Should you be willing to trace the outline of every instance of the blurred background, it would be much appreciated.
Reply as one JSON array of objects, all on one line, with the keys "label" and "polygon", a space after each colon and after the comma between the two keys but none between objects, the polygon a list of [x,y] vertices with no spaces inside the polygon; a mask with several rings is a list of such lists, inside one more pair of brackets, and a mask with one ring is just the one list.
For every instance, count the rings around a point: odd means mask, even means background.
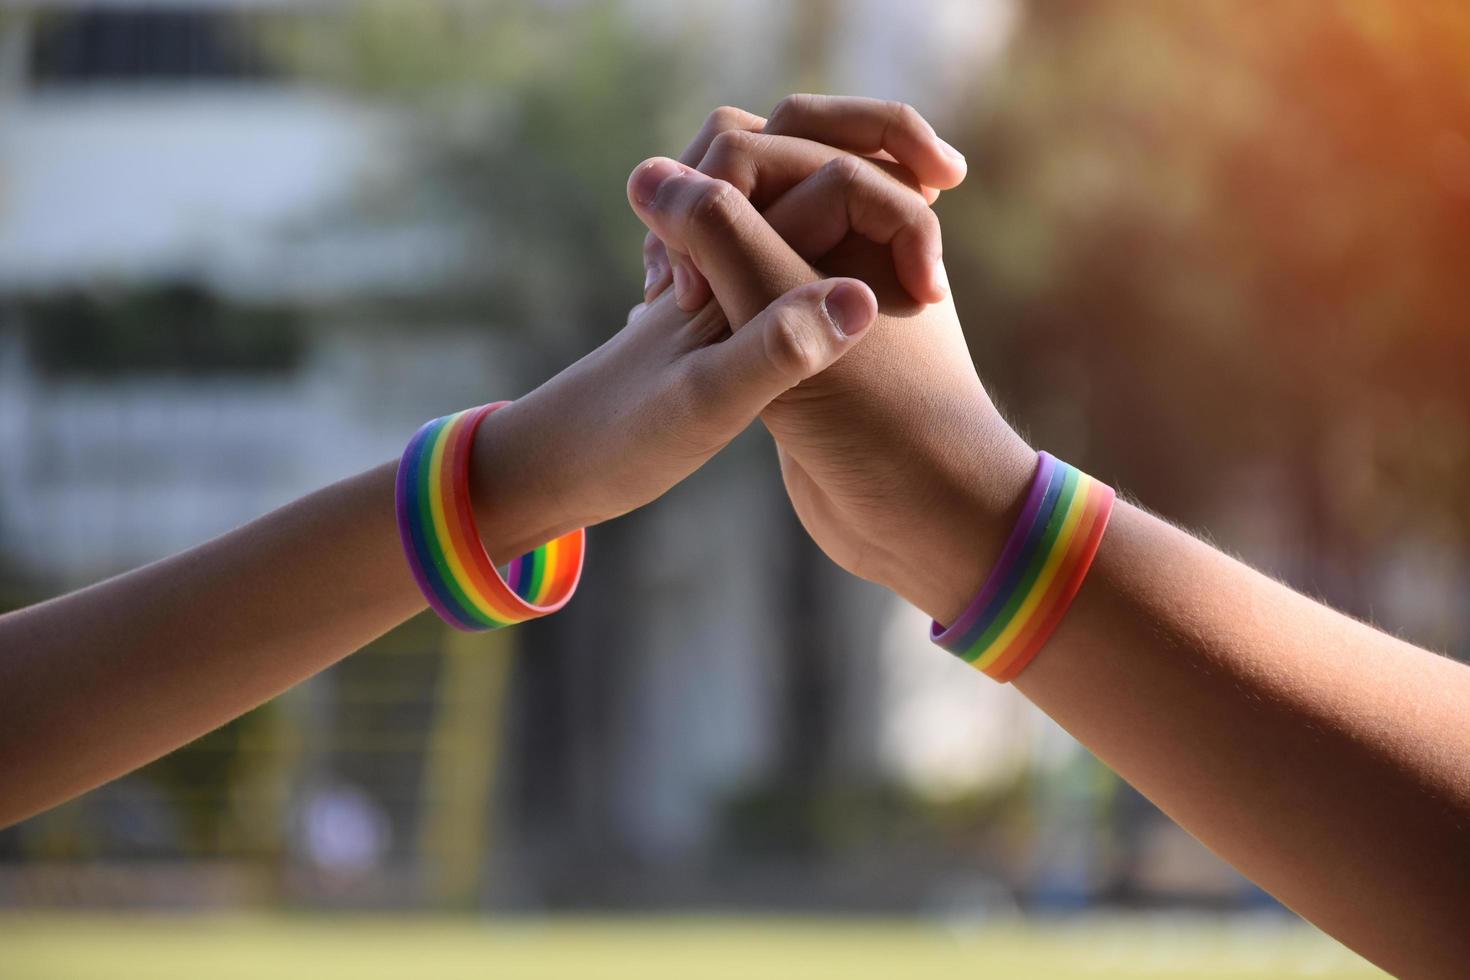
[{"label": "blurred background", "polygon": [[[1458,1],[1298,3],[1147,0],[503,0],[4,0],[0,14],[0,609],[19,607],[189,546],[329,481],[393,457],[424,418],[526,390],[616,331],[641,293],[640,228],[623,201],[625,176],[645,156],[676,153],[719,103],[766,111],[787,91],[830,91],[911,100],[969,158],[970,179],[939,202],[950,276],[982,378],[1029,437],[1271,573],[1417,642],[1464,658],[1470,650],[1470,534],[1462,498],[1470,460],[1470,12]],[[147,768],[0,834],[0,976],[407,975],[783,976],[1373,975],[1228,869],[1020,698],[929,646],[923,616],[832,567],[802,534],[783,496],[768,436],[758,428],[654,506],[594,531],[579,599],[557,617],[502,634],[465,638],[422,616],[290,693]]]}]

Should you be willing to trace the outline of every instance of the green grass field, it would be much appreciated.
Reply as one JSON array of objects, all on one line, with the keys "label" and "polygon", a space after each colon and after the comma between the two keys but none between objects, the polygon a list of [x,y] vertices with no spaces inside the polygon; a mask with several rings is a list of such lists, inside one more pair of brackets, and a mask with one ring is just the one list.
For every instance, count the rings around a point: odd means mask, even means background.
[{"label": "green grass field", "polygon": [[720,918],[482,920],[469,918],[353,916],[181,917],[50,914],[0,914],[0,980],[176,980],[255,978],[311,980],[401,978],[579,978],[583,980],[730,980],[752,978],[951,980],[958,977],[1043,978],[1050,980],[1108,977],[1230,978],[1307,977],[1323,980],[1384,976],[1320,933],[1298,925],[1256,920],[1221,922],[1156,918],[1081,920],[1073,924],[1000,926],[958,930],[932,924],[898,921]]}]

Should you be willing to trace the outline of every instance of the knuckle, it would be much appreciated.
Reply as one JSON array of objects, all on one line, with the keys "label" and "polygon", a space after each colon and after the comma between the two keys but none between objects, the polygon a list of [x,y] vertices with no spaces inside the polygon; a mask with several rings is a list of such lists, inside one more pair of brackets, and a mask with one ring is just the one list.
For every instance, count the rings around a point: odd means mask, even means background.
[{"label": "knuckle", "polygon": [[706,119],[705,129],[716,133],[730,130],[738,127],[745,114],[735,106],[721,105],[713,110]]},{"label": "knuckle", "polygon": [[853,155],[844,153],[827,162],[822,168],[827,179],[843,188],[850,188],[861,180],[865,172],[865,165],[859,158]]},{"label": "knuckle", "polygon": [[725,180],[713,179],[704,183],[690,203],[689,219],[696,228],[707,231],[725,231],[734,227],[738,219],[741,197],[736,189]]},{"label": "knuckle", "polygon": [[718,155],[730,153],[738,149],[744,131],[736,129],[727,129],[717,134],[711,142],[709,153]]},{"label": "knuckle", "polygon": [[779,100],[774,107],[770,116],[770,123],[772,128],[780,128],[780,124],[789,122],[793,117],[799,117],[811,106],[812,96],[801,93],[787,95]]},{"label": "knuckle", "polygon": [[729,129],[718,134],[711,143],[708,153],[700,169],[708,175],[720,179],[729,180],[739,168],[741,161],[749,157],[754,148],[757,135],[742,129]]},{"label": "knuckle", "polygon": [[866,164],[855,156],[844,154],[824,163],[819,175],[828,185],[828,193],[834,200],[832,206],[839,207],[847,213],[849,223],[860,222],[860,215],[867,210]]},{"label": "knuckle", "polygon": [[794,310],[784,308],[773,311],[773,322],[769,324],[764,334],[765,357],[772,368],[780,377],[793,378],[805,378],[816,370],[819,352],[814,348],[809,332],[804,329],[801,319]]},{"label": "knuckle", "polygon": [[890,125],[896,128],[911,129],[921,128],[924,119],[917,110],[910,104],[902,101],[892,101],[887,104],[887,109]]}]

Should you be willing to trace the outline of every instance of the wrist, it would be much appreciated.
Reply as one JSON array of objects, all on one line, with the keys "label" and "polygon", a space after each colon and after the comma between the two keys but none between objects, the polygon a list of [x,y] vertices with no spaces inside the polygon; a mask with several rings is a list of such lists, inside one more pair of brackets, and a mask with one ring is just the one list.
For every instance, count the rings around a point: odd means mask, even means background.
[{"label": "wrist", "polygon": [[1000,555],[1019,514],[1036,469],[1036,452],[1009,427],[999,424],[965,442],[963,452],[936,453],[922,483],[928,487],[916,532],[908,536],[907,546],[891,553],[883,583],[942,624],[953,623],[975,597]]},{"label": "wrist", "polygon": [[477,529],[487,552],[497,564],[507,562],[590,522],[579,523],[567,513],[561,502],[565,496],[545,454],[538,451],[540,441],[534,438],[528,412],[520,402],[513,402],[484,420],[476,433],[470,460],[470,489]]}]

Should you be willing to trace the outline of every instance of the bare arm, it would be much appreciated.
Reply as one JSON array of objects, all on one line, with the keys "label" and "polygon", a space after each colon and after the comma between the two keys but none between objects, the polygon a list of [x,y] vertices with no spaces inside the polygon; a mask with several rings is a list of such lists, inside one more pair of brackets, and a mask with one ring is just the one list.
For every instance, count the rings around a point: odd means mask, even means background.
[{"label": "bare arm", "polygon": [[[1382,966],[1412,976],[1464,976],[1470,950],[1470,668],[1404,643],[1307,599],[1130,505],[1119,503],[1082,592],[1045,649],[1015,682],[1018,688],[1203,842],[1302,915]],[[874,273],[881,315],[863,349],[772,404],[761,416],[780,446],[788,493],[806,528],[835,562],[889,587],[944,623],[952,623],[980,588],[1019,512],[1036,456],[994,410],[969,361],[954,307],[945,301],[920,308],[889,300],[893,265],[839,249],[826,271]],[[632,205],[654,235],[699,269],[733,324],[754,313],[769,296],[815,275],[786,244],[813,222],[794,192],[758,209],[695,173]],[[798,124],[803,112],[834,100],[797,96],[782,103],[766,130]],[[859,111],[901,119],[889,105],[839,99]],[[764,242],[729,234],[761,222],[770,222]],[[742,170],[706,160],[699,167],[729,181]],[[861,138],[816,136],[867,153]],[[770,142],[749,151],[759,158],[775,150]]]},{"label": "bare arm", "polygon": [[409,617],[424,606],[398,546],[393,507],[394,469],[390,464],[328,487],[204,545],[86,589],[0,617],[0,827],[22,819],[166,753],[251,708],[331,664]]},{"label": "bare arm", "polygon": [[[399,550],[393,507],[392,463],[331,486],[190,551],[44,604],[0,616],[0,827],[15,822],[134,768],[226,722],[340,659],[425,607]],[[486,421],[476,438],[471,481],[479,528],[488,552],[501,562],[569,531],[616,517],[657,497],[712,456],[777,398],[859,346],[876,313],[873,294],[861,281],[829,279],[785,291],[731,337],[719,309],[683,314],[671,294],[636,309],[627,326],[601,347]],[[809,201],[818,226],[845,227],[849,192],[821,169],[843,153],[806,141],[786,146],[766,178]],[[937,146],[922,119],[895,126],[873,116],[857,129],[896,136],[885,178],[895,186],[921,187],[911,169],[938,187],[954,186],[964,171]],[[938,242],[931,215],[870,183],[863,185],[868,226],[857,231],[886,240],[908,232],[906,248],[896,248],[924,286],[918,258]],[[824,132],[849,127],[850,102],[837,100],[804,115],[804,124]],[[730,123],[749,119],[730,110],[716,113],[691,152],[702,155]],[[833,244],[819,235],[805,244],[814,258]],[[761,227],[733,234],[756,248]]]},{"label": "bare arm", "polygon": [[[400,549],[394,506],[395,464],[387,464],[322,490],[187,552],[66,596],[0,617],[0,826],[15,822],[139,766],[237,716],[350,653],[425,607]],[[769,401],[855,346],[876,312],[872,293],[860,282],[832,280],[791,291],[736,337],[728,337],[717,311],[691,322],[668,300],[651,304],[606,344],[486,421],[478,431],[472,455],[471,489],[486,550],[502,562],[568,531],[606,520],[649,502],[697,468],[743,429]],[[798,361],[770,359],[768,332],[799,346],[808,356]]]},{"label": "bare arm", "polygon": [[1312,601],[1134,507],[1119,505],[1083,590],[1047,648],[1015,682],[1020,690],[1195,836],[1279,899],[1384,968],[1406,976],[1463,976],[1470,957],[1465,914],[1470,905],[1470,667],[1411,646]]}]

